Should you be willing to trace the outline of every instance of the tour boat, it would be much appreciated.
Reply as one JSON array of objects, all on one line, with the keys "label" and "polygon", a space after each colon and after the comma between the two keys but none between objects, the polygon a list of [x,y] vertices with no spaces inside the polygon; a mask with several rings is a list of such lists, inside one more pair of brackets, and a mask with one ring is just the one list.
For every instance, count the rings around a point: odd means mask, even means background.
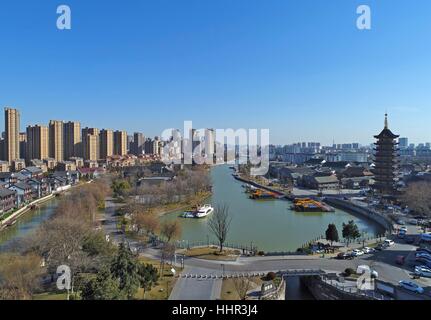
[{"label": "tour boat", "polygon": [[213,213],[214,209],[211,205],[207,204],[198,209],[200,210],[198,210],[196,213],[196,218],[203,218]]},{"label": "tour boat", "polygon": [[205,205],[192,211],[185,211],[182,215],[183,218],[203,218],[213,213],[214,209],[212,206],[207,204],[208,205]]}]

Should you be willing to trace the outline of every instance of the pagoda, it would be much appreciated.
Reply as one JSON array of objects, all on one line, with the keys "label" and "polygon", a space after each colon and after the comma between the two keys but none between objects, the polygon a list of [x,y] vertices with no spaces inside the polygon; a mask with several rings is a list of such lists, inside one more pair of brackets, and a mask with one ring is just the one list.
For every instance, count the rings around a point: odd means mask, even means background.
[{"label": "pagoda", "polygon": [[378,140],[375,144],[374,167],[372,171],[375,176],[375,183],[373,187],[376,193],[384,197],[395,197],[397,176],[396,172],[398,164],[398,144],[397,139],[399,136],[392,133],[388,127],[388,117],[385,113],[385,124],[384,128],[380,134],[373,137]]}]

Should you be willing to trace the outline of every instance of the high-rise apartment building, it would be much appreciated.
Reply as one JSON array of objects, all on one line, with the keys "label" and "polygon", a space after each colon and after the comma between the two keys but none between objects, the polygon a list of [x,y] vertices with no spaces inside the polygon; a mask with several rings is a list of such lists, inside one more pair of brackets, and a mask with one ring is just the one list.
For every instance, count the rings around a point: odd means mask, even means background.
[{"label": "high-rise apartment building", "polygon": [[57,161],[64,161],[64,134],[63,121],[51,120],[49,123],[49,156]]},{"label": "high-rise apartment building", "polygon": [[143,134],[141,133],[135,132],[133,136],[133,141],[131,145],[131,153],[138,156],[138,155],[142,155],[144,151],[145,138]]},{"label": "high-rise apartment building", "polygon": [[26,160],[28,164],[35,159],[43,160],[49,157],[49,130],[47,126],[42,126],[37,125],[33,126],[28,126],[26,130],[27,137]]},{"label": "high-rise apartment building", "polygon": [[81,126],[79,122],[71,121],[64,123],[64,160],[68,160],[73,157],[80,157],[82,152],[81,151],[82,142],[81,137]]},{"label": "high-rise apartment building", "polygon": [[114,134],[114,154],[122,156],[127,155],[127,132],[125,131],[115,131]]},{"label": "high-rise apartment building", "polygon": [[20,121],[20,114],[18,110],[10,108],[5,108],[5,131],[4,150],[4,154],[5,160],[11,164],[13,160],[20,158],[19,150],[19,143]]},{"label": "high-rise apartment building", "polygon": [[99,136],[98,134],[94,134],[88,133],[87,135],[83,137],[83,145],[85,146],[84,155],[84,160],[93,161],[97,161],[99,157],[98,147],[99,145]]},{"label": "high-rise apartment building", "polygon": [[100,131],[100,159],[106,159],[114,154],[114,134],[113,130],[104,129]]},{"label": "high-rise apartment building", "polygon": [[26,159],[26,149],[27,137],[26,132],[21,132],[19,135],[19,143],[20,155],[20,159]]},{"label": "high-rise apartment building", "polygon": [[[100,130],[97,128],[89,128],[87,127],[82,129],[82,148],[83,152],[82,157],[83,155],[84,160],[96,160],[100,159],[100,147],[99,138]],[[96,146],[94,151],[94,146],[88,146],[86,142],[91,141],[92,143],[93,138],[89,139],[85,138],[89,135],[92,135],[97,137]],[[95,159],[91,159],[89,158],[94,158],[94,152],[96,153]]]}]

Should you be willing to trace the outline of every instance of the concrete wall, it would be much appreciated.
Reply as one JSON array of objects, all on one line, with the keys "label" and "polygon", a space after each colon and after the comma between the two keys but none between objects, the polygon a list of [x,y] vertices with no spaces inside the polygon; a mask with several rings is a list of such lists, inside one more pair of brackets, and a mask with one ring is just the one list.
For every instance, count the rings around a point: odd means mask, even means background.
[{"label": "concrete wall", "polygon": [[367,208],[357,206],[345,200],[340,199],[336,198],[332,198],[328,197],[324,201],[331,205],[338,208],[355,213],[371,220],[377,223],[381,226],[387,231],[393,231],[393,226],[392,222],[389,218],[374,212]]}]

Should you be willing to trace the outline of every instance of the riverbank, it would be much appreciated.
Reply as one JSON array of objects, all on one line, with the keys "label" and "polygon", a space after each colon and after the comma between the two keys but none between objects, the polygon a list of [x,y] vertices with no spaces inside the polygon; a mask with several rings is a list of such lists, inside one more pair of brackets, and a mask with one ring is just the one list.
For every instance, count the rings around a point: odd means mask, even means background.
[{"label": "riverbank", "polygon": [[166,206],[162,206],[154,208],[153,210],[158,217],[161,217],[165,215],[172,214],[177,212],[184,211],[191,209],[193,209],[194,204],[198,204],[196,203],[202,204],[206,201],[212,196],[212,192],[201,192],[203,193],[197,195],[190,200],[184,203],[175,204]]},{"label": "riverbank", "polygon": [[28,212],[32,210],[33,207],[43,203],[55,197],[55,194],[50,194],[46,196],[38,199],[37,199],[21,208],[18,209],[12,214],[3,220],[0,221],[0,232],[9,226],[14,224],[21,216]]},{"label": "riverbank", "polygon": [[272,188],[268,186],[265,186],[252,180],[247,179],[242,177],[238,174],[232,174],[233,177],[237,180],[251,185],[258,188],[264,189],[264,190],[272,192],[287,199],[288,199],[289,194],[286,193],[276,189]]},{"label": "riverbank", "polygon": [[391,232],[394,228],[392,221],[389,218],[377,213],[366,207],[361,207],[354,204],[348,201],[336,198],[329,198],[329,197],[325,199],[325,202],[335,207],[352,213],[368,219],[376,223],[382,227],[385,231]]}]

